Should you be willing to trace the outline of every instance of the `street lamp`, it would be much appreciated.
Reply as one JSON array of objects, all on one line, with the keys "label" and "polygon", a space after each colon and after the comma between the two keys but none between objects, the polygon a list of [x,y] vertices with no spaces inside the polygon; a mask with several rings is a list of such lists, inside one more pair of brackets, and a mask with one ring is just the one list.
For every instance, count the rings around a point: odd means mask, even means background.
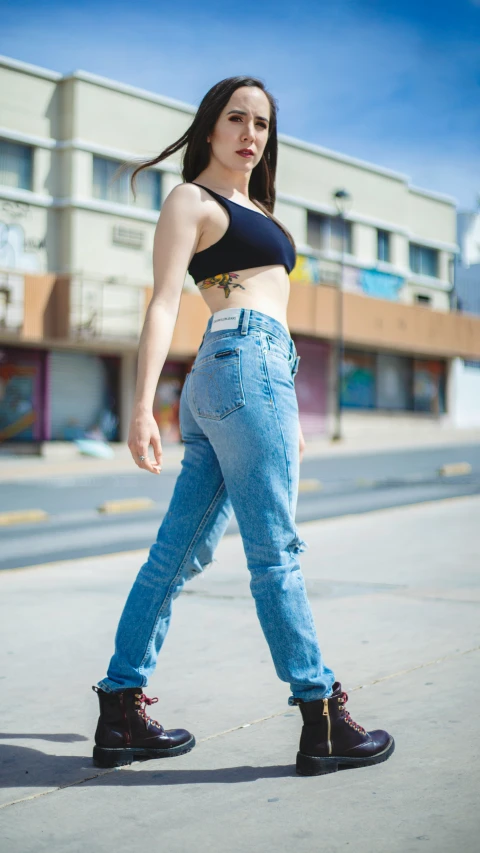
[{"label": "street lamp", "polygon": [[346,215],[351,206],[351,195],[344,189],[339,189],[332,194],[337,210],[338,219],[340,224],[341,246],[340,274],[337,286],[336,313],[336,334],[334,351],[335,399],[335,423],[331,441],[342,441],[341,424],[341,391],[343,356],[343,286],[346,246]]}]

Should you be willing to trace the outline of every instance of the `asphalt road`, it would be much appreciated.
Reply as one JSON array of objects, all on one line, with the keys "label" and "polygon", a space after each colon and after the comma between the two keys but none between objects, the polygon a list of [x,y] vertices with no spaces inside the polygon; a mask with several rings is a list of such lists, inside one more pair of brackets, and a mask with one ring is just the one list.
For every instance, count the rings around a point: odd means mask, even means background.
[{"label": "asphalt road", "polygon": [[[134,469],[131,474],[83,475],[0,484],[0,512],[38,507],[49,513],[49,518],[39,523],[0,528],[0,570],[68,559],[146,548],[154,541],[160,522],[168,508],[178,472],[166,471],[159,477]],[[376,453],[351,456],[305,459],[301,466],[301,480],[319,480],[319,487],[311,491],[300,491],[296,522],[369,512],[378,509],[480,493],[480,444],[439,448]],[[131,497],[151,497],[156,503],[150,510],[109,516],[99,514],[97,507],[105,501]],[[438,470],[444,463],[469,462],[472,468],[471,474],[446,478],[439,475]],[[239,532],[234,517],[226,534]]]}]

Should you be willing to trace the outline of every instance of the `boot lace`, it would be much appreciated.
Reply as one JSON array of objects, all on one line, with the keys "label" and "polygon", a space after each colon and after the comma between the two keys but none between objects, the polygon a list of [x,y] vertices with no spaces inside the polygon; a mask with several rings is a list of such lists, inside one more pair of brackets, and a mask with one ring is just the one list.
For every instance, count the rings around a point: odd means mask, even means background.
[{"label": "boot lace", "polygon": [[163,728],[159,722],[153,719],[146,714],[146,706],[154,704],[158,702],[158,697],[151,698],[147,697],[144,693],[139,694],[135,694],[136,699],[135,701],[135,705],[139,706],[137,710],[137,714],[142,717],[146,724],[151,723],[159,728],[163,731]]},{"label": "boot lace", "polygon": [[343,691],[338,699],[339,705],[339,710],[344,712],[344,719],[347,724],[358,732],[365,735],[367,734],[366,730],[352,719],[349,712],[345,709],[345,704],[348,700],[348,694]]}]

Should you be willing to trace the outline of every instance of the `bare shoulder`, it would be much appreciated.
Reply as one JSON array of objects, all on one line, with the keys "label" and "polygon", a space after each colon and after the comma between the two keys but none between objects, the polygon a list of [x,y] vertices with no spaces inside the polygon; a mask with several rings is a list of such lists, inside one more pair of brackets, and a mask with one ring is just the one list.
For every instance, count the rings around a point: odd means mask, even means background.
[{"label": "bare shoulder", "polygon": [[189,183],[181,183],[174,187],[168,195],[162,207],[174,216],[179,215],[183,217],[187,216],[188,218],[199,219],[203,214],[201,194],[201,188],[197,185]]}]

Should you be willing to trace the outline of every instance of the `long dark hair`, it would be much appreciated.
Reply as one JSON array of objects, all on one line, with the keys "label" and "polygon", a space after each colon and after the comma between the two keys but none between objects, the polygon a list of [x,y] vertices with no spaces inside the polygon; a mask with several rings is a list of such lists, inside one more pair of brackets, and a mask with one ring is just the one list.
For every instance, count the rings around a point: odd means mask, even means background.
[{"label": "long dark hair", "polygon": [[210,160],[210,149],[206,137],[212,133],[218,118],[236,89],[247,86],[261,88],[269,102],[271,111],[268,138],[262,158],[252,171],[249,183],[249,197],[258,206],[282,229],[295,249],[295,245],[292,235],[273,215],[276,197],[275,185],[278,150],[277,127],[277,102],[260,79],[245,76],[236,76],[223,79],[208,90],[199,106],[192,123],[183,136],[170,145],[155,158],[143,162],[135,168],[131,176],[131,187],[135,198],[136,176],[142,170],[157,164],[183,148],[181,176],[185,182],[193,182],[208,165]]}]

